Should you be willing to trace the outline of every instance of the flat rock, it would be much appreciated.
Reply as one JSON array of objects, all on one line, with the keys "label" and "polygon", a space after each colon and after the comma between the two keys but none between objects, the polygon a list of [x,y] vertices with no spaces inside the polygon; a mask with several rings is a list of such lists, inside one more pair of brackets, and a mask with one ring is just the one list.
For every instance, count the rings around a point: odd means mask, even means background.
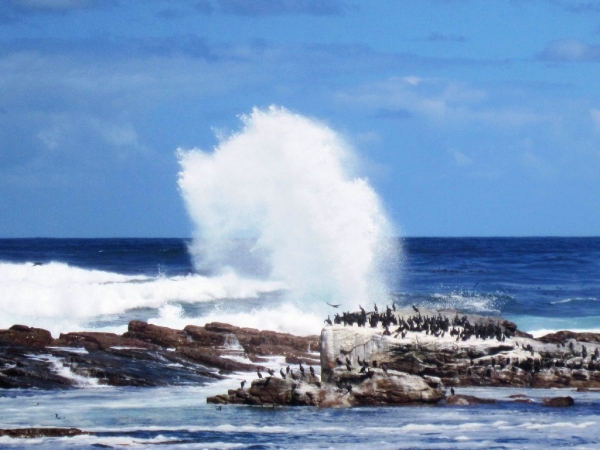
[{"label": "flat rock", "polygon": [[52,342],[52,337],[50,332],[43,329],[30,327],[23,325],[14,325],[7,330],[0,330],[0,343],[7,345],[14,345],[26,347],[42,348],[48,345]]}]

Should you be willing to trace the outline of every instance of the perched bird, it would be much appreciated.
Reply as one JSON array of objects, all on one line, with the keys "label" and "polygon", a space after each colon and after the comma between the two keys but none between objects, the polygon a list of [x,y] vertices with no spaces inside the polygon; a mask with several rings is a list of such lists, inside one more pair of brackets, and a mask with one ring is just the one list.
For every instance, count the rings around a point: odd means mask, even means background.
[{"label": "perched bird", "polygon": [[282,371],[284,370],[280,369],[280,374],[282,378],[282,379],[286,379],[286,374]]},{"label": "perched bird", "polygon": [[302,363],[299,364],[299,369],[303,377],[305,375],[305,371],[303,365],[302,367]]},{"label": "perched bird", "polygon": [[315,371],[313,367],[311,366],[309,366],[309,369],[312,376],[315,376]]},{"label": "perched bird", "polygon": [[420,313],[419,309],[414,305],[412,305],[413,310],[418,313]]},{"label": "perched bird", "polygon": [[272,376],[276,375],[275,374],[274,370],[271,369],[267,369],[267,372]]},{"label": "perched bird", "polygon": [[455,395],[455,391],[453,387],[451,387],[451,395]]},{"label": "perched bird", "polygon": [[343,361],[338,357],[337,356],[335,360],[338,365],[344,365]]},{"label": "perched bird", "polygon": [[263,377],[260,371],[257,369],[257,375],[259,379],[262,379]]},{"label": "perched bird", "polygon": [[242,380],[240,384],[241,384],[241,389],[244,389],[245,383],[246,385],[246,380]]},{"label": "perched bird", "polygon": [[286,368],[286,373],[289,374],[291,369],[290,368],[289,364]]}]

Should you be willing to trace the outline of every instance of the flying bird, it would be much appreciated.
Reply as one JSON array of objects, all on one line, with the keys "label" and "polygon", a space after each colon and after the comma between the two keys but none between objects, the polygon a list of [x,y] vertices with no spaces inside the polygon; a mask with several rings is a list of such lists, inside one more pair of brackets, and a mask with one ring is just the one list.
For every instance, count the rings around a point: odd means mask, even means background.
[{"label": "flying bird", "polygon": [[341,306],[341,304],[337,304],[333,305],[335,304],[330,304],[326,302],[326,304],[332,307],[337,308],[340,306]]}]

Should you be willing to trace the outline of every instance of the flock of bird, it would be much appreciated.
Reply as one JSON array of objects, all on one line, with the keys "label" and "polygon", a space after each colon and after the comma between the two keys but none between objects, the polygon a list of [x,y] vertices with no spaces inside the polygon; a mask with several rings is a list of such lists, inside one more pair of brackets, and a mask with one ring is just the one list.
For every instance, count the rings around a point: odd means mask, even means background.
[{"label": "flock of bird", "polygon": [[[308,365],[309,373],[307,374],[305,367],[300,362],[299,367],[299,373],[294,372],[294,371],[289,365],[285,368],[285,372],[281,367],[279,373],[282,379],[286,380],[289,376],[293,381],[301,381],[305,380],[307,376],[309,377],[309,381],[313,382],[320,387],[320,383],[313,367]],[[258,379],[266,379],[265,387],[270,383],[272,377],[276,375],[275,371],[271,369],[267,369],[269,376],[263,376],[263,375],[258,368],[256,372]],[[242,391],[248,381],[244,380],[240,383]]]},{"label": "flock of bird", "polygon": [[[421,332],[438,337],[443,337],[447,334],[452,337],[456,337],[456,341],[466,341],[473,337],[481,339],[494,339],[504,342],[506,338],[513,337],[513,332],[496,322],[482,323],[471,323],[466,316],[459,317],[458,312],[452,320],[439,314],[431,316],[423,316],[418,308],[414,304],[412,307],[416,314],[405,318],[397,316],[395,305],[386,306],[385,312],[379,312],[378,307],[374,303],[374,310],[368,312],[359,304],[360,312],[345,312],[341,314],[336,313],[333,322],[329,316],[324,321],[328,326],[335,325],[353,326],[366,327],[367,323],[371,328],[377,328],[380,323],[384,330],[383,335],[405,338],[408,332]],[[398,327],[393,331],[389,328],[393,326]],[[329,305],[338,308],[341,305]]]}]

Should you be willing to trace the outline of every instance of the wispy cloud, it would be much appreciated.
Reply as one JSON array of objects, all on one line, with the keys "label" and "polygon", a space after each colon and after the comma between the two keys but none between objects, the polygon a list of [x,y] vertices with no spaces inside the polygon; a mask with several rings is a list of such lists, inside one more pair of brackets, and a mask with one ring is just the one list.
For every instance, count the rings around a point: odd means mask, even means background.
[{"label": "wispy cloud", "polygon": [[262,0],[258,1],[238,0],[217,0],[218,5],[223,12],[227,14],[246,16],[280,15],[301,14],[322,16],[339,15],[346,13],[349,7],[344,2],[337,0]]},{"label": "wispy cloud", "polygon": [[596,132],[600,133],[600,109],[596,109],[594,108],[590,110],[590,117],[591,119]]},{"label": "wispy cloud", "polygon": [[456,150],[450,152],[453,157],[456,164],[457,165],[462,167],[465,166],[472,164],[472,159],[464,153],[460,151]]},{"label": "wispy cloud", "polygon": [[422,37],[416,38],[412,41],[419,42],[426,42],[441,43],[448,42],[453,43],[451,42],[458,43],[465,43],[469,40],[465,36],[461,35],[451,34],[446,34],[434,32]]},{"label": "wispy cloud", "polygon": [[595,13],[600,12],[600,1],[591,1],[569,0],[553,0],[554,3],[558,3],[564,10],[572,13],[581,14]]},{"label": "wispy cloud", "polygon": [[600,45],[593,45],[582,42],[578,40],[557,40],[549,43],[538,55],[538,59],[545,61],[556,62],[600,62]]},{"label": "wispy cloud", "polygon": [[390,116],[395,111],[404,116],[415,116],[441,123],[449,124],[471,122],[488,123],[500,126],[522,126],[546,120],[544,116],[521,107],[500,105],[495,100],[491,100],[488,92],[484,89],[460,82],[438,78],[423,78],[409,76],[407,77],[392,77],[380,82],[366,84],[355,89],[337,92],[336,99],[342,103],[365,107],[375,116],[385,117],[387,112]]},{"label": "wispy cloud", "polygon": [[415,116],[407,109],[403,108],[393,109],[385,108],[377,109],[373,115],[374,118],[385,119],[409,119]]}]

